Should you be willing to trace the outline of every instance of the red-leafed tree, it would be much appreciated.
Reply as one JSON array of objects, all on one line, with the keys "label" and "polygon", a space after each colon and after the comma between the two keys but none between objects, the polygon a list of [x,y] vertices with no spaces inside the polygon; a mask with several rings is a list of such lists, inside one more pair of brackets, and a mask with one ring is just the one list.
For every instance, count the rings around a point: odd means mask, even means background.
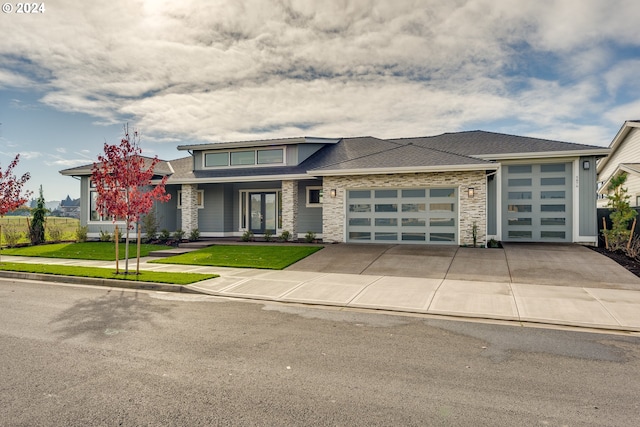
[{"label": "red-leafed tree", "polygon": [[152,159],[141,156],[142,151],[139,145],[139,136],[137,131],[130,135],[125,125],[125,136],[118,145],[104,144],[104,154],[98,156],[98,162],[93,165],[92,178],[97,194],[97,210],[101,215],[113,217],[114,222],[118,219],[124,219],[126,226],[125,253],[125,274],[128,274],[129,248],[129,233],[135,223],[139,225],[140,217],[152,209],[154,201],[166,201],[170,200],[170,195],[165,193],[166,176],[157,184],[153,185],[154,168],[160,161],[157,156]]},{"label": "red-leafed tree", "polygon": [[[30,179],[30,175],[28,172],[24,174],[19,179],[13,172],[13,170],[17,165],[19,161],[19,153],[10,164],[4,172],[0,167],[0,217],[3,217],[7,213],[15,210],[26,203],[31,193],[30,191],[23,192],[23,185]],[[1,224],[0,227],[0,240],[1,242],[2,231]]]}]

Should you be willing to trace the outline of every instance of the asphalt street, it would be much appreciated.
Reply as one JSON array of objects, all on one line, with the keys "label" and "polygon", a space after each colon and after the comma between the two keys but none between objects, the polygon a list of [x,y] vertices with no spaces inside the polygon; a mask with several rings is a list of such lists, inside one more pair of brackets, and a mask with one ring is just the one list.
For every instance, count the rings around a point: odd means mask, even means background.
[{"label": "asphalt street", "polygon": [[37,282],[0,280],[0,422],[3,426],[274,425],[548,425],[617,426],[636,425],[640,420],[640,382],[636,375],[640,367],[640,340],[638,336],[542,329],[510,325],[457,322],[418,315],[394,315],[339,309],[323,309],[266,302],[246,302],[209,296],[42,284]]}]

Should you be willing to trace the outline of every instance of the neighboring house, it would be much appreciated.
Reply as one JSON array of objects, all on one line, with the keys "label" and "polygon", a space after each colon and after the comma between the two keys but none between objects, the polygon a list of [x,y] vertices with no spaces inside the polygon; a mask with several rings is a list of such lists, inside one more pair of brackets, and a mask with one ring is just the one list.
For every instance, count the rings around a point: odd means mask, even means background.
[{"label": "neighboring house", "polygon": [[[203,237],[241,236],[247,229],[260,236],[268,231],[276,235],[285,230],[300,238],[310,231],[326,242],[442,244],[472,245],[475,235],[477,244],[482,245],[489,239],[526,242],[577,242],[595,245],[597,241],[596,212],[596,160],[609,152],[607,148],[479,131],[470,131],[427,137],[382,140],[372,137],[340,138],[298,138],[184,145],[177,147],[190,155],[179,159],[160,163],[156,168],[157,177],[168,175],[167,191],[172,197],[170,201],[156,206],[161,229],[189,231],[197,228]],[[97,237],[100,230],[113,227],[111,219],[99,217],[95,209],[95,193],[90,185],[91,165],[60,171],[64,175],[81,177],[81,223],[89,226],[89,236]]]},{"label": "neighboring house", "polygon": [[613,176],[623,173],[627,173],[627,180],[625,186],[630,197],[630,202],[632,206],[636,207],[640,206],[640,121],[626,121],[613,139],[609,147],[611,151],[608,157],[603,158],[599,161],[597,166],[598,180],[598,207],[606,208],[608,201],[607,196],[609,193],[609,182]]},{"label": "neighboring house", "polygon": [[80,218],[80,213],[81,199],[71,199],[69,194],[66,199],[62,200],[57,207],[56,211],[59,212],[59,216],[65,217]]}]

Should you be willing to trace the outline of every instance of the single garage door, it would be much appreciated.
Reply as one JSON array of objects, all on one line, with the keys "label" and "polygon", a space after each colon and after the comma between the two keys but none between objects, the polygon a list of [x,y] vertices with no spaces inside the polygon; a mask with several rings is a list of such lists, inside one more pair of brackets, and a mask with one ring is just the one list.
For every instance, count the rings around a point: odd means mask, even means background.
[{"label": "single garage door", "polygon": [[347,242],[400,243],[458,244],[458,195],[457,188],[407,188],[405,189],[353,189],[347,191]]},{"label": "single garage door", "polygon": [[570,242],[572,238],[572,191],[571,180],[572,163],[551,163],[544,164],[508,165],[503,168],[503,204],[502,211],[503,241],[514,241],[541,242],[547,241],[558,242]]}]

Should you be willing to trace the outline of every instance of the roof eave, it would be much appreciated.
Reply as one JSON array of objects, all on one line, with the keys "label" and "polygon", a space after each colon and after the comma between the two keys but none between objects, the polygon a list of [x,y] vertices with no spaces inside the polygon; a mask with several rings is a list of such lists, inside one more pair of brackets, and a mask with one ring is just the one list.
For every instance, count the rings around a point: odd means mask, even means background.
[{"label": "roof eave", "polygon": [[569,157],[592,156],[607,156],[610,152],[610,148],[595,148],[593,149],[558,151],[537,152],[521,153],[511,153],[489,154],[473,155],[473,157],[486,160],[510,160],[535,159],[548,158]]},{"label": "roof eave", "polygon": [[615,136],[609,146],[610,151],[610,155],[602,159],[597,166],[597,171],[600,172],[608,162],[608,161],[617,150],[619,146],[626,137],[632,128],[640,128],[640,122],[632,121],[624,121],[624,123]]},{"label": "roof eave", "polygon": [[[310,177],[306,174],[292,174],[288,175],[263,175],[241,176],[220,177],[206,178],[177,178],[168,180],[166,184],[190,184],[221,183],[244,182],[270,181],[293,180],[307,179]],[[160,179],[156,182],[152,181],[152,183],[159,183]]]},{"label": "roof eave", "polygon": [[340,138],[299,137],[297,138],[288,138],[265,140],[226,142],[204,144],[199,144],[181,145],[176,148],[179,150],[185,151],[187,150],[198,151],[219,150],[223,149],[244,148],[287,145],[304,144],[334,144],[340,141]]},{"label": "roof eave", "polygon": [[459,165],[441,165],[437,166],[405,167],[381,168],[340,169],[336,170],[310,170],[307,175],[316,176],[330,176],[353,175],[389,174],[408,173],[437,172],[469,171],[490,170],[497,170],[500,165],[492,163],[485,164]]},{"label": "roof eave", "polygon": [[59,171],[60,174],[64,176],[85,176],[92,175],[92,169],[79,169],[75,168],[73,169],[63,170]]},{"label": "roof eave", "polygon": [[631,174],[636,176],[640,176],[640,172],[639,171],[629,167],[624,164],[619,164],[611,175],[605,180],[597,191],[598,194],[608,194],[608,188],[609,184],[613,177],[617,176],[619,173],[623,172]]}]

